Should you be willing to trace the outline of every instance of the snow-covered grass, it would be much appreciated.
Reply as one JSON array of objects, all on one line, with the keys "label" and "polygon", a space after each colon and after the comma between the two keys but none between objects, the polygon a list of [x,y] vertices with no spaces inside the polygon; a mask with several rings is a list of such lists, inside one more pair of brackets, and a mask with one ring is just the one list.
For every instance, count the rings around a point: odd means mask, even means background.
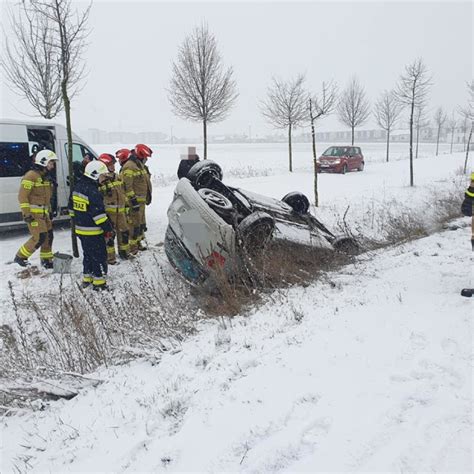
[{"label": "snow-covered grass", "polygon": [[458,295],[469,265],[466,229],[441,233],[359,262],[306,288],[297,287],[274,295],[274,300],[247,317],[202,323],[197,334],[182,344],[180,353],[165,355],[157,366],[143,360],[98,371],[93,376],[104,381],[99,387],[87,389],[71,401],[57,401],[45,410],[3,419],[3,472],[31,468],[35,471],[208,472],[319,472],[323,471],[356,472],[472,472],[471,422],[472,380],[470,357],[473,312],[469,302]]},{"label": "snow-covered grass", "polygon": [[[104,383],[85,389],[74,400],[53,402],[42,411],[22,413],[2,419],[2,472],[32,468],[36,471],[234,471],[257,472],[294,471],[435,471],[472,472],[471,423],[472,378],[469,350],[472,334],[470,301],[459,297],[459,289],[469,285],[470,255],[469,231],[464,220],[457,221],[461,228],[360,256],[356,262],[307,286],[274,290],[262,304],[233,319],[222,317],[200,322],[197,333],[179,344],[180,353],[162,353],[158,366],[155,359],[145,359],[97,370],[93,375]],[[411,233],[419,224],[421,235],[434,231],[461,199],[467,179],[458,173],[464,158],[462,153],[419,158],[415,163],[415,188],[408,187],[408,163],[402,155],[385,164],[382,144],[375,146],[364,173],[320,176],[321,206],[314,211],[327,226],[337,228],[344,214],[349,228],[371,238],[385,240],[404,225]],[[286,146],[240,146],[210,147],[211,157],[223,165],[227,183],[277,198],[296,189],[312,196],[311,152],[297,149],[294,174],[286,172]],[[178,162],[178,147],[157,147],[158,160],[149,162],[153,172],[171,176],[169,185],[156,187],[152,204],[148,209],[149,241],[160,268],[172,275],[160,245],[167,222],[165,213],[174,188],[172,175]],[[43,293],[59,286],[59,278],[46,272],[35,278],[18,280],[13,266],[2,265],[2,323],[15,324],[6,283],[10,280],[17,295]],[[111,269],[110,284],[120,292],[123,284],[138,285],[127,263]],[[23,238],[15,236],[2,239],[3,259],[11,258]],[[54,250],[70,252],[68,231],[57,231]],[[144,273],[156,271],[157,262],[145,254],[138,256]],[[81,262],[73,261],[73,279],[79,278]],[[231,170],[248,167],[250,177]],[[116,147],[94,147],[99,151],[113,151]]]}]

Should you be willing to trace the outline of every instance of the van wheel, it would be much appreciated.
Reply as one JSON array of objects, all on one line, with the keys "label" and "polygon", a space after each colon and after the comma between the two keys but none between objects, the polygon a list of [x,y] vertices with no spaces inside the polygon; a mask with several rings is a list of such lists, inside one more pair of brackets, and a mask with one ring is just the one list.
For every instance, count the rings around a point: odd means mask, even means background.
[{"label": "van wheel", "polygon": [[292,208],[295,213],[300,214],[305,214],[308,212],[310,205],[308,198],[302,193],[298,192],[290,192],[280,200],[288,204]]},{"label": "van wheel", "polygon": [[187,177],[197,190],[198,189],[207,187],[210,182],[213,178],[220,180],[222,180],[223,176],[222,170],[220,166],[216,163],[210,160],[204,160],[206,161],[201,161],[192,166],[188,173]]},{"label": "van wheel", "polygon": [[341,174],[346,174],[346,173],[348,170],[347,164],[344,164],[342,170],[341,169]]},{"label": "van wheel", "polygon": [[273,217],[264,212],[257,211],[244,218],[239,224],[237,228],[237,232],[240,237],[242,245],[247,251],[252,252],[255,250],[260,250],[264,249],[272,237],[275,227],[275,223]]},{"label": "van wheel", "polygon": [[225,212],[232,210],[233,206],[230,200],[226,197],[220,193],[211,189],[207,188],[199,188],[198,193],[209,206],[216,211]]},{"label": "van wheel", "polygon": [[358,170],[362,172],[364,169],[364,162],[361,162],[360,166],[359,166]]}]

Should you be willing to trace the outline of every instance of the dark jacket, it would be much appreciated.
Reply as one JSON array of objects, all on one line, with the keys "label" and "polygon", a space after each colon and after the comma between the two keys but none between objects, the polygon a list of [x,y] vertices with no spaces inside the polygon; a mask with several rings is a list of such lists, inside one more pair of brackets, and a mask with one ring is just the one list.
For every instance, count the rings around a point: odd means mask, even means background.
[{"label": "dark jacket", "polygon": [[99,235],[103,233],[112,231],[112,227],[110,222],[107,217],[104,206],[103,198],[98,188],[98,183],[90,178],[83,176],[74,187],[69,204],[70,215],[74,218],[76,229],[76,234],[88,236],[93,235]]},{"label": "dark jacket", "polygon": [[474,186],[470,186],[466,191],[465,194],[461,209],[463,215],[471,217],[472,215],[473,217],[474,201]]},{"label": "dark jacket", "polygon": [[196,163],[200,161],[198,155],[194,155],[194,159],[185,159],[181,160],[178,168],[177,175],[179,179],[186,177],[189,171]]}]

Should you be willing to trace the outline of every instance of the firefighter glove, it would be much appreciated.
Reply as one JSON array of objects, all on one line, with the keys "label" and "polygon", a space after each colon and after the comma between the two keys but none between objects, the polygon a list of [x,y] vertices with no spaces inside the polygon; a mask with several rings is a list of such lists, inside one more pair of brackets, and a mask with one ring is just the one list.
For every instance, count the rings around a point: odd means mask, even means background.
[{"label": "firefighter glove", "polygon": [[30,215],[25,215],[23,218],[24,222],[29,223],[27,224],[31,224],[34,220],[34,218]]},{"label": "firefighter glove", "polygon": [[105,232],[104,235],[105,240],[110,241],[108,240],[113,240],[115,236],[115,232],[111,231],[107,232]]}]

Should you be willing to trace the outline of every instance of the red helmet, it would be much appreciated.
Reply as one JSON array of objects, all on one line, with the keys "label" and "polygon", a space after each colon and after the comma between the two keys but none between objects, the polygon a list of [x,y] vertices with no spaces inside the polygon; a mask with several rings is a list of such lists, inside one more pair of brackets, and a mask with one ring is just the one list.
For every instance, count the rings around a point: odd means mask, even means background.
[{"label": "red helmet", "polygon": [[108,166],[117,162],[114,156],[110,154],[106,153],[104,153],[100,155],[98,159]]},{"label": "red helmet", "polygon": [[130,158],[131,153],[129,149],[120,149],[115,154],[117,159],[119,160],[120,164],[122,164]]},{"label": "red helmet", "polygon": [[151,157],[151,156],[153,152],[147,145],[141,144],[137,144],[134,150],[137,157],[138,158],[142,160]]}]

